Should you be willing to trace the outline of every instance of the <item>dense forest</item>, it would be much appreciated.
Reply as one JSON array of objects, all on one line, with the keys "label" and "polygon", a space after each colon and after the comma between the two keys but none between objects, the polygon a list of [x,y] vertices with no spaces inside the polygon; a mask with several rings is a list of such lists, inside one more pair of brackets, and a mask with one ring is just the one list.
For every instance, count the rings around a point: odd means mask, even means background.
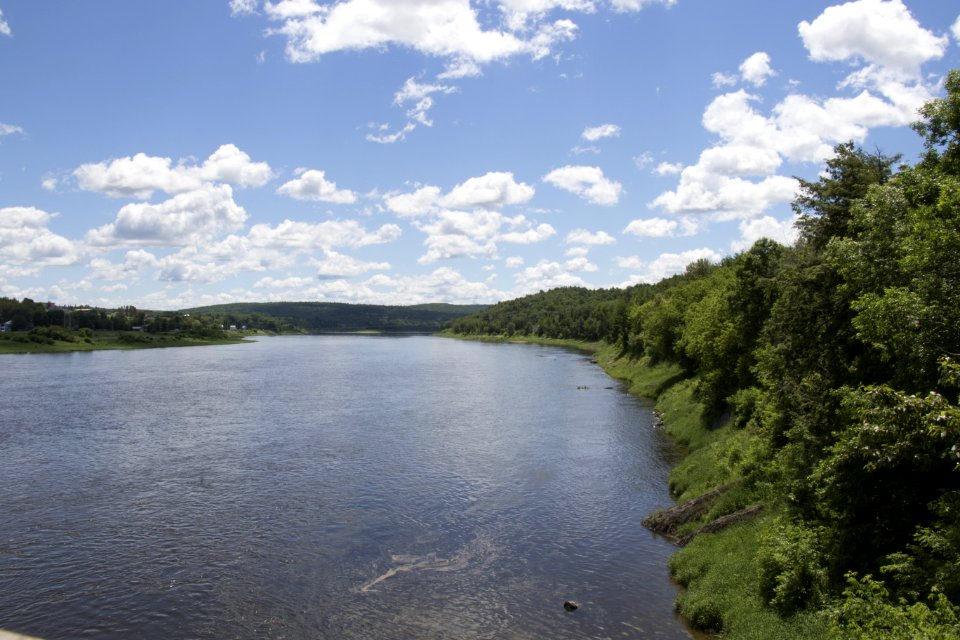
[{"label": "dense forest", "polygon": [[[623,290],[559,289],[508,302],[452,323],[459,334],[520,335],[605,341],[616,346],[620,357],[676,366],[689,381],[706,429],[730,431],[730,438],[713,452],[716,484],[734,482],[736,497],[725,500],[729,511],[758,502],[769,515],[752,557],[756,568],[751,587],[769,610],[784,620],[818,615],[838,638],[960,638],[960,392],[960,124],[960,70],[946,80],[946,96],[925,105],[915,126],[926,151],[913,165],[879,152],[868,153],[851,143],[839,145],[817,181],[802,180],[794,205],[800,239],[790,248],[765,239],[719,264],[697,262],[676,278]],[[685,613],[702,627],[725,630],[724,611],[700,612],[694,604]],[[692,573],[707,573],[709,562]]]},{"label": "dense forest", "polygon": [[223,331],[231,329],[279,333],[286,332],[331,332],[378,331],[395,333],[412,332],[435,332],[444,328],[451,320],[485,309],[483,305],[430,304],[407,306],[390,306],[311,302],[245,303],[228,304],[175,311],[149,311],[130,306],[113,309],[67,306],[36,302],[28,298],[20,300],[0,296],[0,324],[15,332],[32,331],[53,327],[75,332],[83,330],[116,332],[141,331],[148,333],[184,333],[198,337],[223,338]]},{"label": "dense forest", "polygon": [[406,306],[392,306],[315,302],[278,302],[274,303],[237,303],[185,309],[180,313],[203,317],[212,316],[222,318],[226,324],[240,325],[262,328],[268,318],[276,325],[272,330],[298,330],[308,332],[380,331],[387,332],[435,332],[444,328],[449,321],[487,308],[481,305],[430,304]]}]

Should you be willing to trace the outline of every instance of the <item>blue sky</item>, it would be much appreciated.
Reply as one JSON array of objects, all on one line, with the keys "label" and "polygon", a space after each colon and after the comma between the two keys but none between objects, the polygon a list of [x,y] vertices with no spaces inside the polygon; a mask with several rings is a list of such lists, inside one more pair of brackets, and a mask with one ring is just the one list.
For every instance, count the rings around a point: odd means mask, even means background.
[{"label": "blue sky", "polygon": [[792,242],[793,176],[814,178],[836,143],[850,140],[915,160],[920,143],[908,126],[922,102],[942,94],[942,77],[960,64],[960,6],[941,0],[858,0],[846,3],[691,0],[165,0],[0,0],[0,295],[62,303],[171,309],[230,301],[311,300],[389,304],[492,302],[563,285],[602,287],[657,281],[699,258],[714,260],[741,251],[762,235]]}]

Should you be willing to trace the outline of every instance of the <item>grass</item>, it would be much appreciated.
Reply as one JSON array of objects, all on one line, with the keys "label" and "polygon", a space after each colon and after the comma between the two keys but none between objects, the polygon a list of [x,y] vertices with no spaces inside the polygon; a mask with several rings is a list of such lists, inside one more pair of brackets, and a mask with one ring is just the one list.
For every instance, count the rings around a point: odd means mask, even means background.
[{"label": "grass", "polygon": [[559,339],[520,335],[509,336],[501,335],[462,335],[446,330],[435,335],[442,337],[446,337],[470,341],[496,343],[525,344],[533,344],[571,348],[591,353],[595,353],[603,347],[604,343],[599,341],[593,342],[571,339]]},{"label": "grass", "polygon": [[751,521],[740,523],[718,533],[699,536],[673,556],[669,563],[671,574],[686,590],[677,597],[677,611],[697,628],[723,633],[723,637],[732,640],[819,640],[828,636],[828,625],[824,618],[813,612],[801,613],[784,619],[762,603],[757,586],[758,572],[756,553],[763,533],[772,523],[774,515],[768,514]]},{"label": "grass", "polygon": [[205,339],[185,337],[174,334],[154,334],[135,332],[97,332],[86,338],[78,336],[73,340],[62,340],[50,338],[31,337],[27,332],[0,333],[0,355],[8,354],[58,353],[95,351],[96,350],[122,350],[190,346],[205,346],[243,343],[243,338],[231,336],[225,339]]}]

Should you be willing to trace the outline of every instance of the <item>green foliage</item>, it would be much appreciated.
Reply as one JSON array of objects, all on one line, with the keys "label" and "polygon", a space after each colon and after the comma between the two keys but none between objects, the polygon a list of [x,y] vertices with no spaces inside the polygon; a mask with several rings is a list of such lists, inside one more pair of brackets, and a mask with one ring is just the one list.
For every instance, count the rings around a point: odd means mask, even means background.
[{"label": "green foliage", "polygon": [[215,319],[217,325],[243,327],[278,332],[289,330],[297,330],[309,332],[351,332],[361,330],[377,330],[387,332],[436,332],[441,330],[450,322],[467,314],[483,310],[485,305],[448,305],[442,304],[403,306],[360,305],[340,303],[312,302],[278,302],[274,303],[237,303],[185,309],[179,315],[188,314],[192,317]]},{"label": "green foliage", "polygon": [[761,599],[782,615],[790,615],[811,606],[819,606],[824,602],[828,583],[819,533],[800,524],[777,520],[761,535],[758,556],[758,583]]},{"label": "green foliage", "polygon": [[842,599],[828,610],[832,635],[839,640],[960,640],[960,610],[941,593],[931,593],[927,602],[918,601],[911,604],[904,600],[892,601],[885,586],[868,575],[861,579],[850,573],[847,577],[847,586]]},{"label": "green foliage", "polygon": [[785,618],[765,604],[759,592],[757,577],[759,569],[757,551],[774,519],[769,516],[738,524],[718,533],[699,536],[670,559],[670,569],[673,577],[687,589],[677,597],[677,610],[697,628],[722,633],[725,638],[768,640],[823,640],[827,631],[825,621],[817,614],[804,612]]},{"label": "green foliage", "polygon": [[[896,167],[900,157],[865,152],[852,143],[840,144],[817,181],[802,180],[794,205],[800,234],[796,247],[783,247],[767,239],[718,265],[696,263],[679,276],[622,291],[556,290],[501,304],[457,322],[457,332],[501,335],[524,334],[608,341],[623,358],[607,367],[632,380],[637,362],[677,372],[661,379],[666,391],[647,384],[643,392],[657,394],[667,431],[687,448],[687,458],[671,473],[671,488],[683,501],[720,484],[741,480],[710,508],[710,518],[762,499],[779,519],[769,517],[719,533],[699,536],[671,563],[676,575],[689,589],[678,601],[679,610],[701,627],[724,631],[730,638],[824,636],[823,620],[810,610],[828,606],[837,637],[872,638],[957,637],[957,604],[960,598],[960,408],[951,402],[960,386],[960,369],[954,362],[960,347],[960,69],[948,75],[945,96],[926,105],[915,128],[924,138],[925,154],[917,165]],[[883,578],[883,584],[870,577],[845,584],[850,571]]]}]

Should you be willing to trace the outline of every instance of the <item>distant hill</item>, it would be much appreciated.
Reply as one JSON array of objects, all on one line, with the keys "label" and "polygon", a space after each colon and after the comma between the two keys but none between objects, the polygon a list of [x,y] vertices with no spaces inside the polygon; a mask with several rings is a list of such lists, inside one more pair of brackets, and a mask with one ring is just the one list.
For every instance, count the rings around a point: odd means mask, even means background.
[{"label": "distant hill", "polygon": [[371,330],[389,332],[432,332],[441,330],[452,320],[487,309],[487,305],[426,304],[409,306],[389,306],[320,302],[267,302],[263,303],[234,303],[184,309],[180,313],[221,316],[231,323],[258,326],[264,324],[256,318],[269,318],[279,321],[290,328],[313,332],[341,332]]}]

